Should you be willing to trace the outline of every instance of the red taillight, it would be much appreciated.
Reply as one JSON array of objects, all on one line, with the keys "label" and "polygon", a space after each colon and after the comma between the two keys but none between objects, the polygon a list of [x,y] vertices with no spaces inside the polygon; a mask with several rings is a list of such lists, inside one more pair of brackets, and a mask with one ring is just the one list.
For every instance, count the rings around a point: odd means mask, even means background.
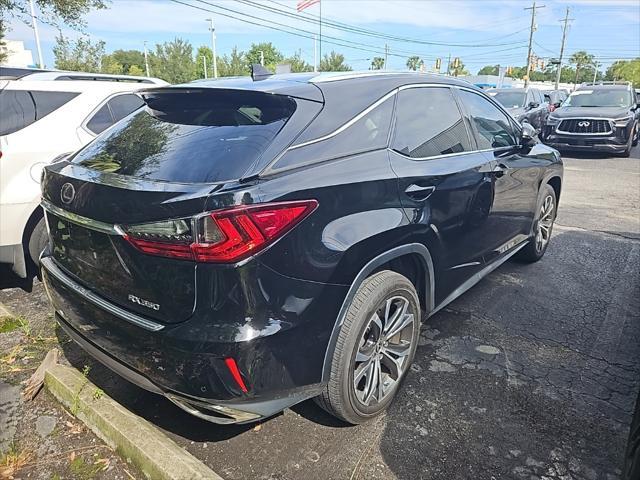
[{"label": "red taillight", "polygon": [[243,393],[247,393],[248,391],[241,374],[236,363],[234,359],[229,357],[230,358],[225,358],[225,363],[234,380]]},{"label": "red taillight", "polygon": [[287,202],[238,207],[214,212],[188,220],[182,219],[123,227],[126,239],[142,252],[153,255],[207,262],[229,263],[239,261],[254,254],[286,233],[314,210],[318,204],[314,199],[306,201]]}]

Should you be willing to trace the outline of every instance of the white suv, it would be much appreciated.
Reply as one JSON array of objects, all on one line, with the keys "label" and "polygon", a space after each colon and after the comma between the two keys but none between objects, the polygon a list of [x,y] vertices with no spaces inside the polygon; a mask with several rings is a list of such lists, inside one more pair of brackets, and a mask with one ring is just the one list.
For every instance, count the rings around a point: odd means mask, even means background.
[{"label": "white suv", "polygon": [[0,80],[0,263],[9,263],[17,275],[24,278],[35,274],[39,254],[47,243],[46,228],[40,206],[40,177],[43,167],[59,157],[65,156],[84,146],[109,127],[143,105],[142,99],[132,93],[146,86],[167,85],[163,80],[143,77],[128,77],[65,72],[42,72],[11,80]]}]

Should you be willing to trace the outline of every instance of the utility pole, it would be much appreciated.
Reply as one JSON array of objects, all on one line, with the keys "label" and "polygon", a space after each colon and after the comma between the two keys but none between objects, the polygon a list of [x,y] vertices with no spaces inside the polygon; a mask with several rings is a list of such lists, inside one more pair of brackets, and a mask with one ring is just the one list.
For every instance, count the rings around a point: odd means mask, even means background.
[{"label": "utility pole", "polygon": [[534,0],[532,7],[525,8],[525,10],[532,10],[529,42],[528,46],[527,63],[527,67],[525,79],[525,89],[529,83],[529,76],[532,68],[531,61],[532,52],[533,34],[536,28],[535,23],[535,19],[536,9],[543,8],[545,7],[545,5],[537,6]]},{"label": "utility pole", "polygon": [[208,77],[207,72],[207,64],[206,55],[202,55],[203,62],[204,78],[205,79],[209,78]]},{"label": "utility pole", "polygon": [[450,52],[448,56],[447,69],[447,75],[450,75],[451,58],[451,53]]},{"label": "utility pole", "polygon": [[264,65],[264,51],[261,50],[260,53],[260,63],[263,67]]},{"label": "utility pole", "polygon": [[594,74],[593,83],[595,84],[597,79],[598,67],[598,63],[596,60],[594,63]]},{"label": "utility pole", "polygon": [[205,20],[210,22],[209,30],[211,31],[212,49],[213,72],[214,79],[218,77],[217,65],[216,44],[216,40],[215,29],[213,23],[213,18],[209,18]]},{"label": "utility pole", "polygon": [[559,83],[561,78],[562,62],[564,51],[567,30],[569,21],[574,20],[569,18],[569,7],[567,7],[565,16],[564,20],[562,40],[560,54],[558,61],[556,78],[555,87],[556,91],[559,87]]},{"label": "utility pole", "polygon": [[143,41],[144,49],[145,68],[146,72],[146,76],[149,77],[150,75],[148,59],[147,46],[147,40]]},{"label": "utility pole", "polygon": [[38,55],[39,64],[39,68],[44,68],[44,64],[43,60],[39,34],[36,16],[35,15],[35,10],[33,0],[29,0],[30,8],[31,15],[32,25],[34,32],[36,44]]},{"label": "utility pole", "polygon": [[384,65],[384,70],[387,70],[388,54],[388,44],[385,43],[385,48]]},{"label": "utility pole", "polygon": [[316,34],[314,34],[314,60],[313,71],[316,72],[318,71],[317,64],[318,43],[318,38]]}]

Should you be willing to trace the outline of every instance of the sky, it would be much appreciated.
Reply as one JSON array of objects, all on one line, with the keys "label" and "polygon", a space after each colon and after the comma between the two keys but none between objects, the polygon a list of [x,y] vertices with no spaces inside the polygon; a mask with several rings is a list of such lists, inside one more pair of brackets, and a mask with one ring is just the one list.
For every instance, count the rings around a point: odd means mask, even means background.
[{"label": "sky", "polygon": [[[374,56],[384,56],[385,42],[389,50],[388,69],[405,69],[407,56],[417,55],[423,59],[428,70],[433,68],[436,59],[441,58],[445,69],[448,57],[458,57],[474,75],[483,65],[523,66],[526,61],[531,12],[532,0],[411,0],[407,1],[337,0],[322,0],[322,54],[334,50],[344,55],[348,64],[356,70],[368,69]],[[110,0],[108,9],[87,13],[84,34],[95,40],[105,40],[107,53],[117,49],[143,49],[144,40],[152,50],[155,45],[178,37],[189,41],[195,47],[212,44],[207,18],[214,18],[218,55],[228,54],[234,46],[246,51],[253,42],[270,41],[287,56],[299,50],[306,61],[314,63],[314,35],[319,33],[318,16],[320,7],[317,3],[298,15],[295,0]],[[617,59],[640,57],[640,0],[544,0],[536,3],[545,7],[537,10],[533,51],[539,58],[559,56],[565,10],[569,7],[571,20],[565,50],[565,58],[580,49],[595,55],[604,68]],[[37,58],[33,30],[18,19],[9,19],[8,40],[22,40]],[[58,29],[40,23],[40,33],[45,65],[53,68],[54,60],[52,49]],[[63,27],[63,35],[77,37],[81,33]],[[337,29],[323,22],[340,22],[348,31]],[[275,13],[274,8],[288,14]]]}]

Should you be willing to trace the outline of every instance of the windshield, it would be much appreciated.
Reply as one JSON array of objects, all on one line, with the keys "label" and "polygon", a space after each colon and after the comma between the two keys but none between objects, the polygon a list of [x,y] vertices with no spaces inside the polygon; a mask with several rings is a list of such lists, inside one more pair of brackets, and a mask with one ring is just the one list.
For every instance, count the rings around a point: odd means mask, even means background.
[{"label": "windshield", "polygon": [[631,96],[629,91],[620,89],[615,89],[607,90],[603,89],[601,90],[578,90],[571,94],[564,103],[563,106],[568,107],[627,107],[631,106]]},{"label": "windshield", "polygon": [[516,108],[523,107],[525,99],[525,93],[516,91],[500,91],[496,92],[488,92],[492,96],[506,108]]}]

